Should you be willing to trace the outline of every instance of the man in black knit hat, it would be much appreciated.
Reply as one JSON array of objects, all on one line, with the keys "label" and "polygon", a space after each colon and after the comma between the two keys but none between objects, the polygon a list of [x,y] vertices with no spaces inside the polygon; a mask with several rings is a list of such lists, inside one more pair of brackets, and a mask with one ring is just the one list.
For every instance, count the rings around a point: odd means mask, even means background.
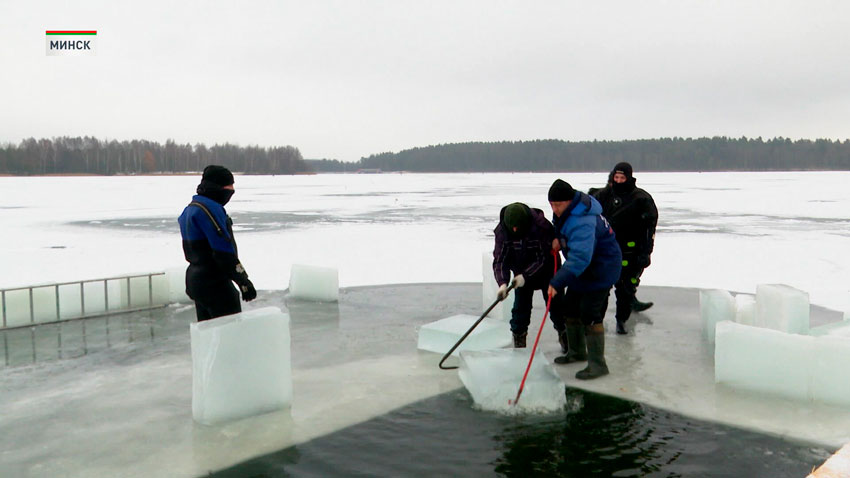
[{"label": "man in black knit hat", "polygon": [[[500,212],[500,222],[494,230],[495,241],[493,266],[494,278],[499,286],[498,297],[502,300],[508,296],[507,288],[512,271],[514,275],[514,304],[512,309],[510,325],[515,348],[526,348],[527,332],[531,316],[534,291],[540,290],[545,300],[547,299],[548,287],[555,270],[555,257],[552,253],[552,243],[555,238],[555,230],[542,211],[517,202],[503,207]],[[551,300],[549,315],[558,335],[562,353],[567,353],[567,338],[565,333],[564,318],[561,310],[562,294],[559,294]]]},{"label": "man in black knit hat", "polygon": [[563,302],[568,349],[567,354],[555,358],[555,363],[560,364],[587,361],[587,367],[576,373],[576,378],[584,380],[597,378],[609,373],[604,356],[604,333],[603,320],[607,308],[609,292],[620,275],[622,256],[613,231],[605,218],[601,216],[602,208],[597,200],[586,194],[575,190],[568,182],[558,179],[549,187],[548,198],[554,215],[553,222],[557,236],[552,245],[552,249],[561,251],[564,256],[564,264],[551,280],[548,292],[551,298],[566,287]]},{"label": "man in black knit hat", "polygon": [[[201,183],[197,186],[197,193],[178,219],[181,232],[184,255],[189,264],[186,273],[186,293],[195,302],[197,319],[201,321],[242,312],[239,297],[240,291],[243,300],[250,301],[256,298],[257,293],[238,257],[237,248],[232,229],[232,220],[223,209],[235,191],[233,174],[224,166],[210,165],[204,169]],[[234,281],[239,287],[239,292],[233,285]]]},{"label": "man in black knit hat", "polygon": [[628,162],[620,162],[610,171],[608,184],[603,189],[591,190],[591,194],[600,202],[603,208],[603,215],[607,218],[614,230],[623,255],[623,265],[621,275],[615,286],[617,333],[622,335],[627,334],[625,323],[629,318],[632,310],[643,311],[652,306],[652,302],[642,303],[635,297],[643,270],[651,264],[650,256],[653,250],[658,214],[653,198],[643,189],[636,187],[636,180],[633,176],[633,168]]}]

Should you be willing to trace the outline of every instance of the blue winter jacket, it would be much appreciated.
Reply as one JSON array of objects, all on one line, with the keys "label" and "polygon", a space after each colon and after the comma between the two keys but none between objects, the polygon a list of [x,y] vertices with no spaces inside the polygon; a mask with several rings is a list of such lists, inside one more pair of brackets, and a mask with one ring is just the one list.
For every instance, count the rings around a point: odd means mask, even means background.
[{"label": "blue winter jacket", "polygon": [[555,217],[553,222],[557,231],[562,253],[565,258],[565,263],[549,283],[557,289],[568,288],[578,291],[593,291],[609,288],[619,279],[622,259],[621,252],[613,230],[602,215],[602,207],[596,199],[578,190],[569,206],[560,217]]},{"label": "blue winter jacket", "polygon": [[232,223],[223,206],[210,198],[200,195],[194,195],[191,201],[204,205],[213,217],[208,216],[204,209],[191,205],[187,206],[178,219],[180,227],[185,258],[189,263],[186,275],[188,297],[193,298],[212,285],[233,281],[241,285],[247,283],[248,276],[238,258],[237,247],[233,236]]}]

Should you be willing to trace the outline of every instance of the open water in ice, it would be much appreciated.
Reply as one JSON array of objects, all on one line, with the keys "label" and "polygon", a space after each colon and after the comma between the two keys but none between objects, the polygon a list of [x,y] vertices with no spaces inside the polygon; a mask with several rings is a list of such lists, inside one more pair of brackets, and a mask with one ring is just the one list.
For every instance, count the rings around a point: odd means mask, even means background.
[{"label": "open water in ice", "polygon": [[259,477],[338,477],[361,476],[402,477],[576,477],[728,477],[801,478],[811,472],[812,464],[822,463],[831,453],[819,447],[784,440],[748,431],[695,420],[648,406],[586,391],[567,388],[568,410],[563,414],[519,418],[475,411],[465,389],[424,400],[374,419],[303,444],[250,460],[209,475],[216,478]]}]

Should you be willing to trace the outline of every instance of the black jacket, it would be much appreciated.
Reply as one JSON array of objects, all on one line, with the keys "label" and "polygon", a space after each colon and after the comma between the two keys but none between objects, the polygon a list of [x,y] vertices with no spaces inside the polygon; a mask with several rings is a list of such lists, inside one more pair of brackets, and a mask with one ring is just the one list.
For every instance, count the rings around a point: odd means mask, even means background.
[{"label": "black jacket", "polygon": [[603,216],[608,220],[615,232],[617,241],[620,246],[624,259],[631,260],[645,261],[646,266],[649,262],[649,257],[653,251],[655,234],[658,218],[658,212],[652,196],[641,188],[636,187],[636,180],[632,178],[623,183],[614,185],[610,184],[600,189],[591,189],[590,193],[600,202],[603,208]]}]

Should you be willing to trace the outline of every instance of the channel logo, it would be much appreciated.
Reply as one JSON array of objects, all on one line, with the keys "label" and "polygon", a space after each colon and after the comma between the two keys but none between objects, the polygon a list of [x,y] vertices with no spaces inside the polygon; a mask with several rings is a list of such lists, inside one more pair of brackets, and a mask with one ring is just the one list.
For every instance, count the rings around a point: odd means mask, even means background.
[{"label": "channel logo", "polygon": [[95,54],[97,30],[46,30],[46,54],[49,56],[67,56],[90,55]]}]

